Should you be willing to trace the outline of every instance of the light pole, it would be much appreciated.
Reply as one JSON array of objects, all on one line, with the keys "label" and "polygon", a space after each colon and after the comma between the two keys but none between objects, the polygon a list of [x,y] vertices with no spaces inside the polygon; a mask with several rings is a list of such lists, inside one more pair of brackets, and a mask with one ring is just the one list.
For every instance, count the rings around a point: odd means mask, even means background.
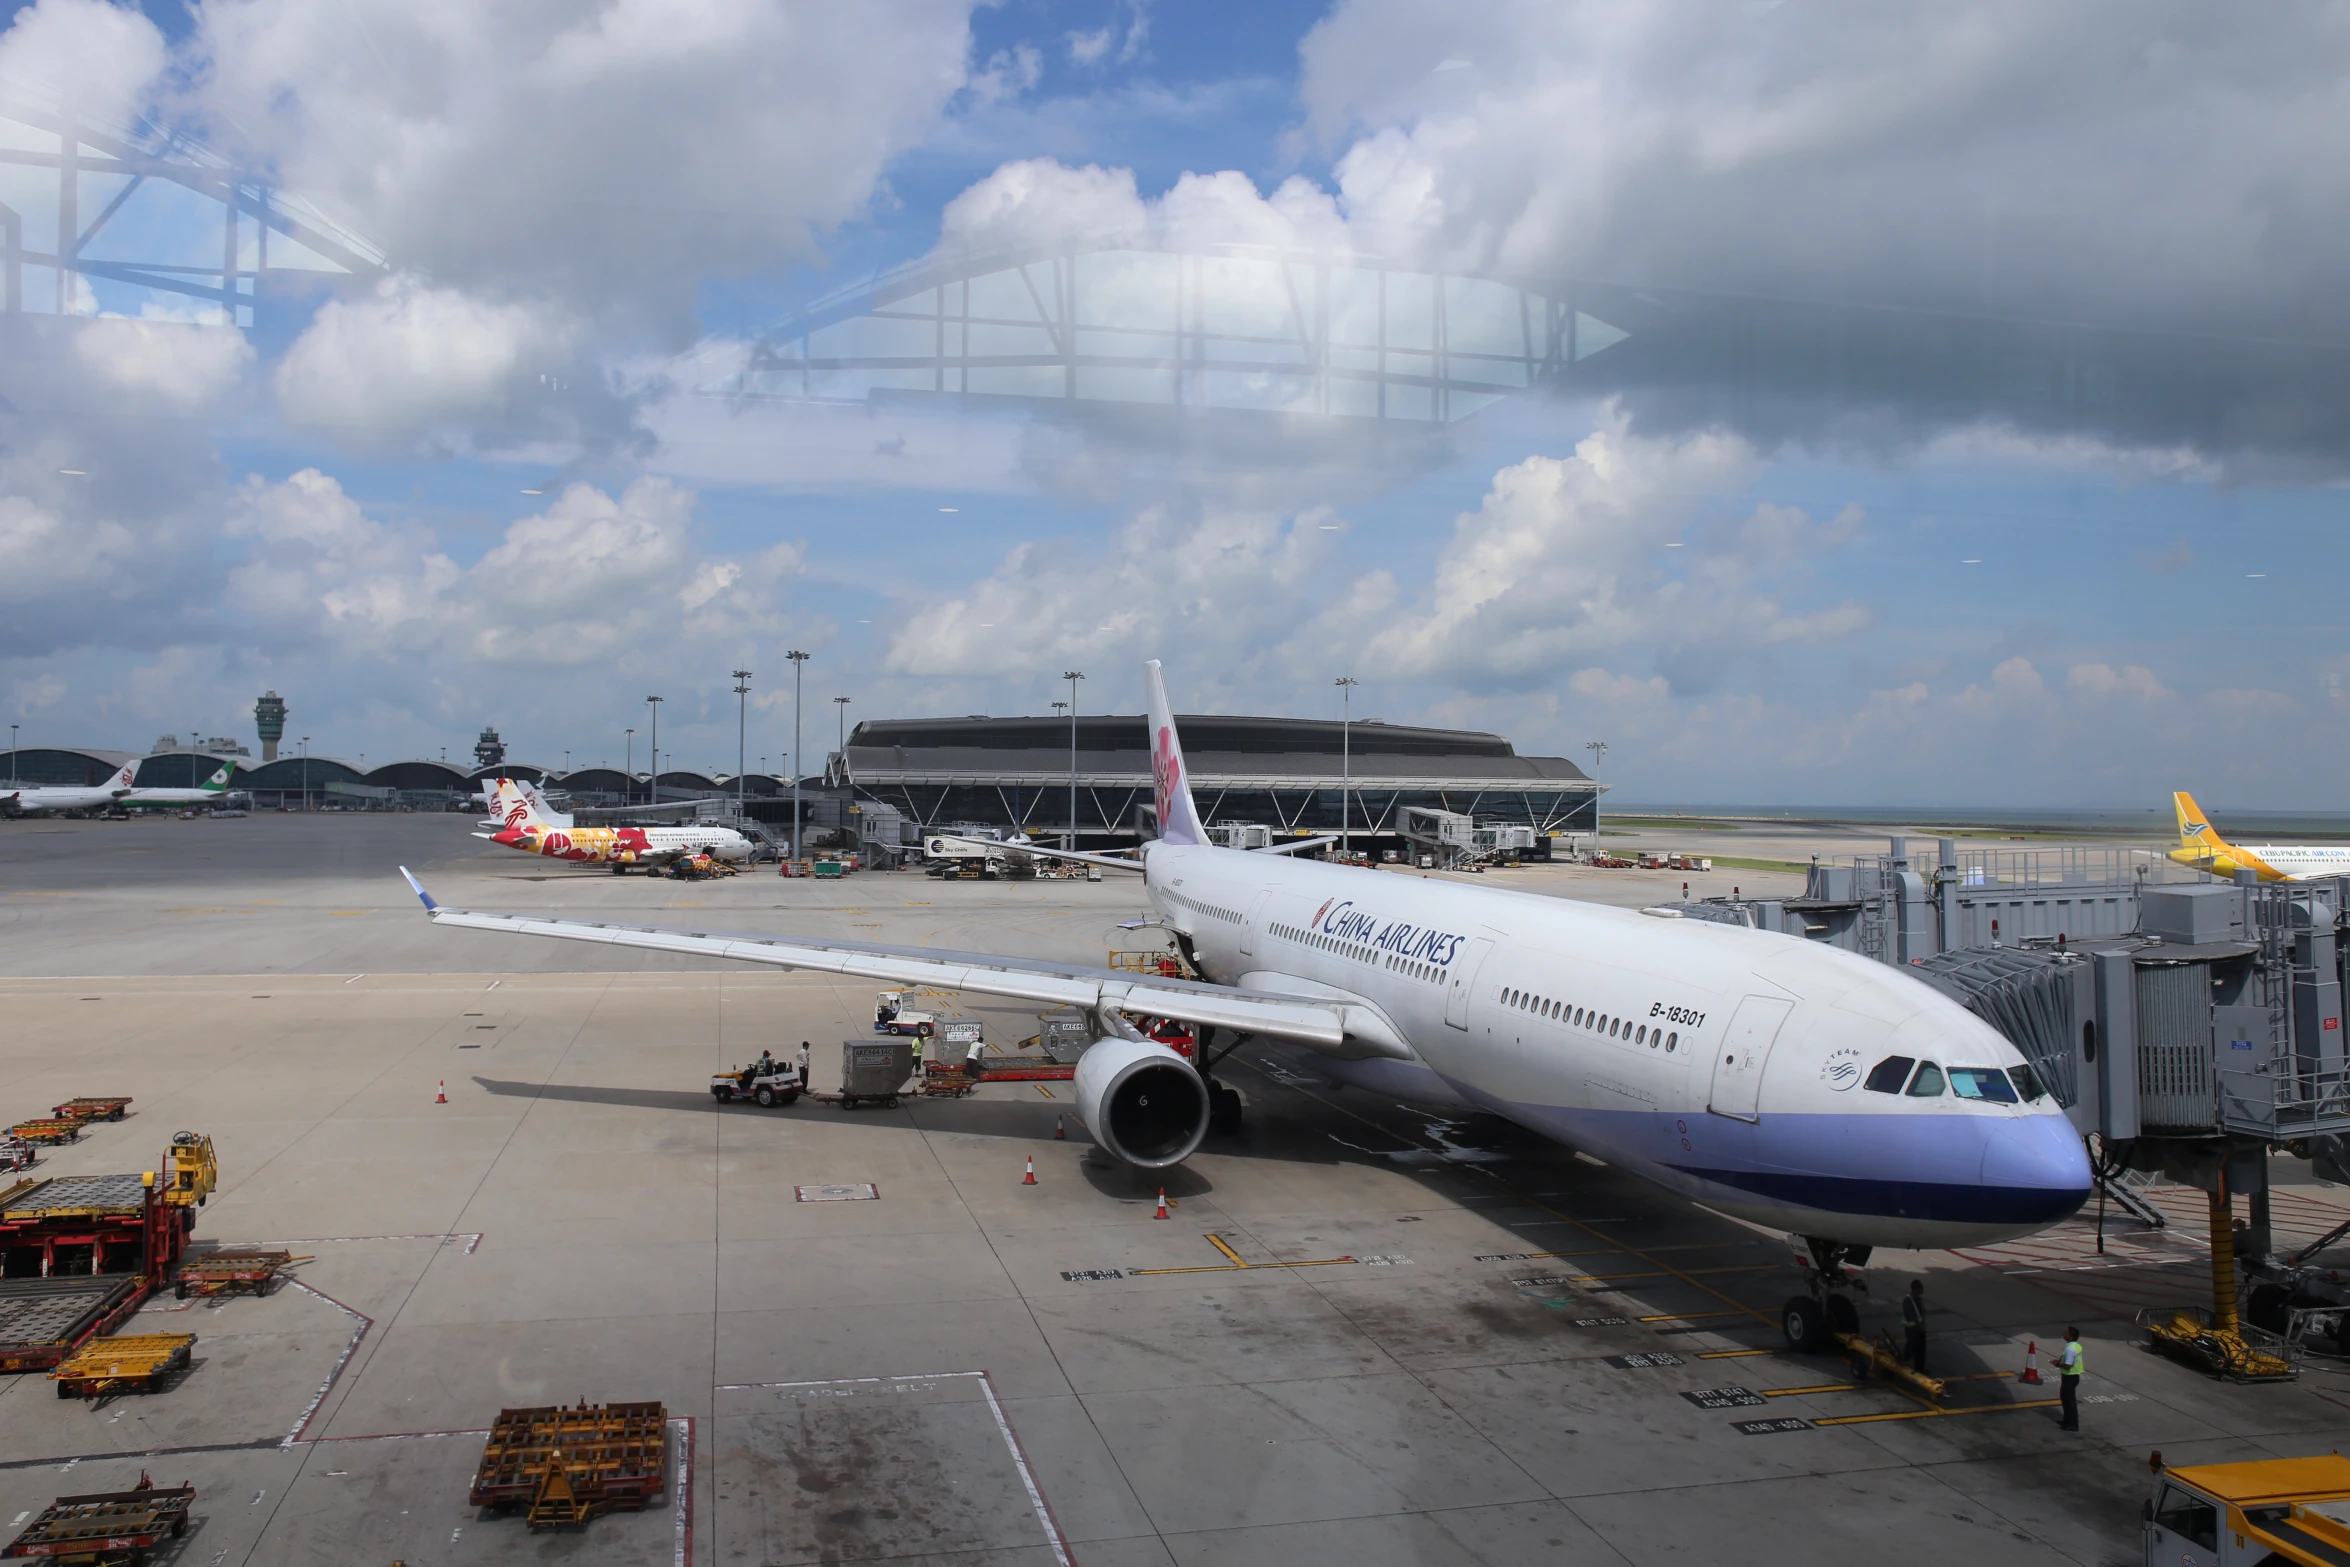
[{"label": "light pole", "polygon": [[[1077,849],[1078,803],[1077,764],[1078,727],[1077,722],[1077,682],[1086,677],[1082,671],[1065,671],[1062,678],[1071,683],[1071,697],[1068,704],[1071,725],[1069,835],[1066,847],[1073,852]],[[1154,741],[1146,735],[1146,752]]]},{"label": "light pole", "polygon": [[307,745],[310,737],[305,735],[300,737],[299,750],[304,802],[303,807],[304,812],[308,813],[310,809],[310,777],[307,766]]},{"label": "light pole", "polygon": [[801,813],[801,700],[803,667],[810,655],[803,651],[793,650],[784,655],[792,662],[795,682],[794,711],[794,748],[787,761],[794,771],[792,834],[792,856],[795,860],[801,857],[802,847]]},{"label": "light pole", "polygon": [[658,805],[659,754],[657,744],[658,705],[665,699],[656,695],[645,698],[652,715],[649,742],[649,757],[651,764],[649,803]]},{"label": "light pole", "polygon": [[571,762],[572,751],[567,748],[565,755],[565,766],[564,771],[566,778],[572,769]]},{"label": "light pole", "polygon": [[10,765],[10,782],[19,781],[17,777],[19,762],[18,737],[19,724],[12,723],[10,726],[11,732]]},{"label": "light pole", "polygon": [[1594,777],[1608,749],[1607,744],[1603,741],[1596,740],[1586,743],[1585,749],[1593,754],[1592,768]]},{"label": "light pole", "polygon": [[839,735],[836,744],[836,754],[845,759],[845,709],[852,699],[844,695],[832,699],[839,710]]},{"label": "light pole", "polygon": [[1342,692],[1342,779],[1341,802],[1342,830],[1342,857],[1351,855],[1349,796],[1351,787],[1351,690],[1361,683],[1355,677],[1337,677],[1334,683]]},{"label": "light pole", "polygon": [[623,805],[633,803],[633,728],[626,728],[625,733],[624,748]]},{"label": "light pole", "polygon": [[747,743],[747,694],[753,673],[746,669],[736,669],[733,673],[736,683],[733,689],[738,696],[738,762],[737,771],[738,793],[738,819],[744,816],[747,785],[744,776],[744,749]]}]

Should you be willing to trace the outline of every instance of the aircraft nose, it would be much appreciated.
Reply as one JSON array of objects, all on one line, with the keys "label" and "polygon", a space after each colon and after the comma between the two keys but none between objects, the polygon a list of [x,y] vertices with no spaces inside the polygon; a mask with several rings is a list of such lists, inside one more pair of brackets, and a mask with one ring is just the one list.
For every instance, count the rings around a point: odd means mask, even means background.
[{"label": "aircraft nose", "polygon": [[1982,1155],[1981,1180],[1987,1186],[2003,1189],[2039,1210],[2051,1222],[2075,1211],[2091,1195],[2092,1177],[2084,1145],[2066,1118],[2052,1114],[2000,1118],[1988,1126]]}]

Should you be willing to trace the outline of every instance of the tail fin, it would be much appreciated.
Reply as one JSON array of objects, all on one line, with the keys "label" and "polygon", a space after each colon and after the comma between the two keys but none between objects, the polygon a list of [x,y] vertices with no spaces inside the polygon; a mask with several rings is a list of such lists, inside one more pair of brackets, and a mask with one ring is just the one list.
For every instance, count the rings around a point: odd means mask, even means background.
[{"label": "tail fin", "polygon": [[209,779],[199,787],[206,791],[215,793],[226,792],[238,762],[232,757]]},{"label": "tail fin", "polygon": [[131,790],[135,787],[135,776],[140,764],[140,759],[133,759],[122,766],[103,787],[120,794]]},{"label": "tail fin", "polygon": [[556,829],[569,829],[575,824],[572,815],[553,812],[540,785],[525,780],[517,780],[515,786],[533,808],[534,818],[539,824]]},{"label": "tail fin", "polygon": [[2173,795],[2181,849],[2207,855],[2229,847],[2211,826],[2207,816],[2188,792],[2178,791]]},{"label": "tail fin", "polygon": [[533,796],[523,790],[513,779],[501,777],[495,781],[493,799],[495,812],[505,830],[527,830],[543,828],[547,825]]},{"label": "tail fin", "polygon": [[1206,842],[1192,797],[1159,660],[1146,662],[1150,740],[1160,841],[1175,845],[1197,845]]}]

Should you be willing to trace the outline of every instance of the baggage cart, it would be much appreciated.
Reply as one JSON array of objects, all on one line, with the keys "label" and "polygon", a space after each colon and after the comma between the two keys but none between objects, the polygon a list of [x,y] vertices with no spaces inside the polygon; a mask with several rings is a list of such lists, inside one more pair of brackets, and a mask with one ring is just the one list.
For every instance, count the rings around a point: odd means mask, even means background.
[{"label": "baggage cart", "polygon": [[8,1135],[20,1141],[45,1146],[51,1146],[78,1141],[83,1122],[69,1118],[40,1118],[18,1123],[8,1129]]},{"label": "baggage cart", "polygon": [[281,1270],[298,1260],[291,1252],[260,1250],[219,1250],[191,1258],[181,1265],[175,1279],[175,1297],[179,1299],[216,1297],[242,1290],[266,1297]]},{"label": "baggage cart", "polygon": [[641,1508],[665,1495],[667,1419],[662,1403],[644,1402],[501,1409],[492,1427],[469,1494],[470,1504],[503,1512],[523,1506],[532,1529],[551,1524],[579,1525],[599,1511]]},{"label": "baggage cart", "polygon": [[133,1102],[131,1096],[77,1096],[54,1107],[53,1114],[57,1117],[86,1122],[96,1120],[121,1121],[128,1105]]},{"label": "baggage cart", "polygon": [[913,1045],[902,1040],[852,1040],[843,1042],[841,1089],[838,1101],[844,1108],[854,1108],[858,1103],[871,1102],[894,1108],[913,1071]]},{"label": "baggage cart", "polygon": [[189,1363],[196,1336],[185,1332],[97,1338],[61,1362],[49,1374],[60,1398],[97,1398],[128,1391],[153,1392]]},{"label": "baggage cart", "polygon": [[31,1559],[73,1567],[136,1567],[159,1544],[184,1535],[196,1490],[191,1484],[167,1488],[153,1487],[142,1473],[141,1485],[128,1491],[58,1497],[0,1552],[0,1559]]}]

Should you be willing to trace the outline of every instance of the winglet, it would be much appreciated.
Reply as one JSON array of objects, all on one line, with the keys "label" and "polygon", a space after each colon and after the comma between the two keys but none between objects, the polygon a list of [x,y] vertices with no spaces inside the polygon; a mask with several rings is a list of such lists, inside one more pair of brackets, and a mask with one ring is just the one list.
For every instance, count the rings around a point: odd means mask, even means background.
[{"label": "winglet", "polygon": [[418,880],[406,867],[402,865],[400,872],[421,901],[425,910],[429,913],[438,911],[439,906]]}]

